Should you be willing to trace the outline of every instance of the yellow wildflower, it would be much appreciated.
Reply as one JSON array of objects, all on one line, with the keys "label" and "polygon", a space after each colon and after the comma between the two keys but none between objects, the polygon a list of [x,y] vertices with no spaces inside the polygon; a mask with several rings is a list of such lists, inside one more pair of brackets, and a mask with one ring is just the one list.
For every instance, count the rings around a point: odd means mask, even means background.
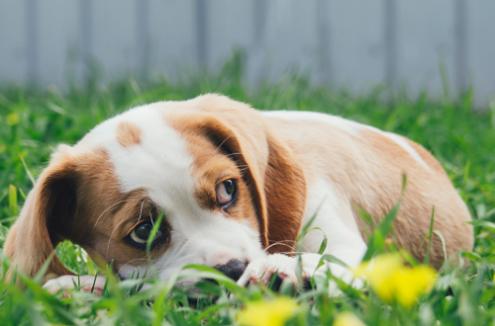
[{"label": "yellow wildflower", "polygon": [[386,254],[377,257],[368,262],[361,264],[355,271],[355,275],[359,277],[364,277],[378,296],[386,302],[396,301],[401,305],[408,308],[415,304],[417,300],[420,296],[429,292],[435,283],[436,277],[436,272],[430,266],[421,265],[414,267],[405,266],[403,261],[399,254]]},{"label": "yellow wildflower", "polygon": [[6,116],[6,121],[7,125],[12,126],[17,125],[20,121],[20,117],[18,113],[16,112],[12,112]]},{"label": "yellow wildflower", "polygon": [[288,319],[294,314],[298,307],[298,306],[295,300],[285,297],[280,297],[270,301],[259,301],[246,304],[245,308],[240,311],[237,316],[237,321],[240,325],[247,326],[283,326]]},{"label": "yellow wildflower", "polygon": [[336,316],[335,320],[334,321],[333,326],[365,326],[365,324],[357,317],[353,314],[349,312],[343,312]]},{"label": "yellow wildflower", "polygon": [[394,294],[395,282],[391,282],[393,273],[403,266],[403,262],[401,258],[398,254],[385,254],[374,258],[368,262],[362,263],[355,271],[356,276],[365,278],[373,289],[381,299],[387,302],[392,302]]},{"label": "yellow wildflower", "polygon": [[393,276],[394,280],[392,281],[395,285],[396,298],[399,303],[400,304],[405,307],[412,307],[416,302],[418,297],[429,292],[433,286],[436,279],[436,272],[431,267],[422,265],[412,268],[404,267],[396,271]]}]

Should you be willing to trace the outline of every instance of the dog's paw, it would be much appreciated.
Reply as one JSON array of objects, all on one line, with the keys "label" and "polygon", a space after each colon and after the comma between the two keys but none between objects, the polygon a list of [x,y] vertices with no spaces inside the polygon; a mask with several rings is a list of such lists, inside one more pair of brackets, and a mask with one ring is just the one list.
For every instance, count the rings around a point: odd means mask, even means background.
[{"label": "dog's paw", "polygon": [[261,283],[266,285],[270,285],[270,282],[273,282],[272,286],[278,289],[282,282],[289,283],[293,286],[307,286],[309,277],[313,275],[315,268],[314,264],[306,262],[297,258],[281,254],[273,254],[262,258],[257,259],[249,263],[244,272],[237,282],[240,285],[245,286],[249,284],[257,284]]},{"label": "dog's paw", "polygon": [[99,276],[92,276],[88,275],[78,276],[69,275],[65,275],[52,279],[46,282],[42,287],[52,294],[62,292],[66,295],[71,290],[78,289],[85,292],[89,292],[101,296],[103,293],[106,281],[105,277]]}]

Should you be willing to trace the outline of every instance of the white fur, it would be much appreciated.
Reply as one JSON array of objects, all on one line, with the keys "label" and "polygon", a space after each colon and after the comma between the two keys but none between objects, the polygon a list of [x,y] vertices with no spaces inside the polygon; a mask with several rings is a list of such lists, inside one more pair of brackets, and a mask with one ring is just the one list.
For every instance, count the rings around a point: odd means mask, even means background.
[{"label": "white fur", "polygon": [[[161,278],[166,279],[179,270],[186,264],[206,264],[212,266],[223,264],[231,259],[252,260],[264,255],[261,245],[258,232],[246,223],[230,219],[219,213],[215,213],[200,207],[194,196],[195,183],[191,171],[193,159],[187,150],[185,141],[176,131],[166,124],[164,113],[167,108],[167,103],[158,103],[135,108],[103,123],[90,132],[77,146],[81,149],[103,146],[109,154],[123,193],[138,189],[144,189],[152,201],[162,209],[172,230],[170,248],[150,266],[135,266],[131,264],[122,265],[118,273],[125,278],[133,275],[156,274]],[[120,146],[116,138],[116,128],[120,121],[131,122],[141,130],[141,140],[139,144],[127,147]]]},{"label": "white fur", "polygon": [[290,120],[304,121],[329,123],[332,127],[340,129],[351,134],[357,135],[363,128],[373,128],[354,121],[350,120],[337,116],[317,112],[301,111],[290,111],[281,110],[277,111],[266,111],[261,113],[266,116],[271,116],[278,117]]},{"label": "white fur", "polygon": [[302,240],[302,248],[304,252],[318,252],[322,242],[327,238],[327,245],[324,253],[333,255],[341,260],[350,266],[355,266],[360,262],[363,255],[366,250],[366,245],[361,236],[352,212],[350,202],[337,192],[328,181],[318,180],[308,186],[307,202],[303,222],[304,225],[309,223],[312,218],[313,222],[310,226],[310,230]]},{"label": "white fur", "polygon": [[57,278],[52,279],[46,282],[43,287],[49,292],[52,293],[78,288],[86,292],[92,292],[96,294],[101,295],[103,292],[106,281],[105,277],[99,276],[94,276],[86,275],[80,276],[64,275]]},{"label": "white fur", "polygon": [[[254,260],[247,268],[237,283],[241,285],[245,285],[249,283],[258,283],[256,282],[268,283],[273,275],[277,274],[285,280],[295,284],[300,281],[297,277],[308,277],[314,275],[321,257],[320,255],[309,254],[307,253],[301,256],[301,265],[298,267],[299,261],[297,257],[292,257],[282,254],[273,254]],[[298,268],[301,267],[301,275],[298,275]],[[312,255],[316,256],[315,259],[309,259]]]}]

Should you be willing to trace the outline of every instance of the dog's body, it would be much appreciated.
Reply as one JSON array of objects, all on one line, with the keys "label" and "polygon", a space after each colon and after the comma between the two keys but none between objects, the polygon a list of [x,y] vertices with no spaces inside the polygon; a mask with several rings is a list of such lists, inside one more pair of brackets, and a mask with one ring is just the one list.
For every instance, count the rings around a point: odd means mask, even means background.
[{"label": "dog's body", "polygon": [[[339,265],[325,264],[317,268],[320,261],[319,248],[323,238],[328,241],[325,253],[332,254],[352,267],[358,264],[366,250],[366,239],[370,231],[358,216],[361,210],[368,212],[377,222],[400,200],[400,206],[392,237],[419,260],[426,254],[428,229],[434,213],[434,231],[430,260],[437,267],[448,257],[472,248],[473,236],[469,212],[439,164],[425,149],[403,137],[340,118],[318,113],[281,111],[260,113],[239,102],[217,95],[205,95],[188,101],[156,103],[132,109],[99,125],[73,147],[63,146],[56,151],[49,166],[40,176],[6,242],[5,252],[20,271],[32,275],[37,271],[60,240],[69,239],[83,246],[93,258],[113,263],[117,272],[124,278],[144,270],[152,270],[165,279],[189,262],[218,266],[228,274],[243,282],[263,279],[277,271],[290,280],[295,280],[297,258],[279,253],[294,253],[296,240],[304,224],[313,221],[310,230],[301,240],[303,273],[310,274],[328,267],[346,279],[346,270]],[[156,244],[142,242],[151,225],[163,214],[165,218]],[[58,260],[53,259],[49,270],[59,276],[68,273]]]}]

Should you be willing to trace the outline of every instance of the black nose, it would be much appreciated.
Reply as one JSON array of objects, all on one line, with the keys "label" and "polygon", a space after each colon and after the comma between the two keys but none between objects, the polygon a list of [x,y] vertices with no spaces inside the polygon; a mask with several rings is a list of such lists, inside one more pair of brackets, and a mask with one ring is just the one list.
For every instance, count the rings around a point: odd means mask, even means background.
[{"label": "black nose", "polygon": [[233,280],[237,281],[243,273],[246,267],[246,263],[242,262],[241,260],[235,259],[230,259],[226,264],[214,266],[217,269]]}]

